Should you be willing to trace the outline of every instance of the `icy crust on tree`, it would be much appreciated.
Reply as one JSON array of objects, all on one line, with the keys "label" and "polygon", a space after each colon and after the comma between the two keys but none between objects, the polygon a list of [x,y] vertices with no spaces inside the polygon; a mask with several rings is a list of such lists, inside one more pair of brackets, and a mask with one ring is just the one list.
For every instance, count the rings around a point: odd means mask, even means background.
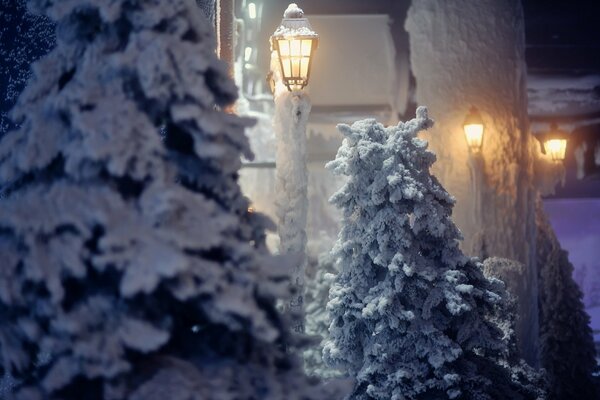
[{"label": "icy crust on tree", "polygon": [[342,375],[340,371],[330,368],[323,362],[322,355],[324,341],[328,335],[330,319],[329,314],[326,308],[329,297],[329,290],[338,272],[333,258],[329,252],[325,252],[317,257],[309,257],[308,264],[310,268],[314,263],[314,275],[307,279],[304,302],[305,304],[306,326],[306,333],[315,337],[315,343],[304,352],[304,367],[309,375],[327,379],[339,377]]},{"label": "icy crust on tree", "polygon": [[573,267],[568,258],[568,253],[561,248],[557,238],[543,210],[541,199],[538,199],[536,216],[538,269],[540,280],[539,302],[540,312],[540,339],[541,365],[546,371],[549,383],[548,400],[572,399],[596,399],[600,394],[600,381],[592,375],[598,372],[593,335],[590,325],[590,318],[586,312],[582,300],[583,294],[572,277]]},{"label": "icy crust on tree", "polygon": [[0,360],[3,369],[20,381],[15,399],[127,399],[163,377],[173,377],[171,369],[163,370],[156,358],[172,356],[197,368],[196,373],[230,379],[229,385],[193,393],[197,385],[179,387],[171,398],[240,399],[318,399],[316,387],[303,375],[298,359],[282,349],[294,345],[285,322],[276,311],[275,299],[288,296],[289,260],[269,255],[264,245],[264,230],[272,223],[258,213],[251,213],[237,183],[240,156],[252,157],[244,130],[252,121],[222,112],[216,107],[231,104],[238,92],[214,52],[215,44],[210,24],[203,18],[194,0],[115,1],[111,0],[31,0],[29,7],[57,22],[57,47],[33,66],[33,77],[12,114],[21,127],[0,140],[0,181],[8,193],[0,208]]},{"label": "icy crust on tree", "polygon": [[461,234],[450,218],[454,200],[428,171],[436,157],[427,148],[427,142],[417,137],[418,132],[433,126],[425,107],[419,107],[416,119],[387,128],[371,119],[337,127],[345,137],[335,159],[326,166],[335,173],[348,176],[348,181],[330,200],[343,211],[342,229],[333,252],[340,271],[331,288],[328,309],[331,316],[330,335],[324,346],[324,359],[330,365],[341,369],[357,379],[350,399],[382,399],[390,400],[430,398],[475,399],[534,398],[526,389],[512,379],[510,369],[502,363],[508,349],[501,330],[492,317],[502,311],[503,286],[501,281],[484,277],[480,263],[463,255],[458,247]]}]

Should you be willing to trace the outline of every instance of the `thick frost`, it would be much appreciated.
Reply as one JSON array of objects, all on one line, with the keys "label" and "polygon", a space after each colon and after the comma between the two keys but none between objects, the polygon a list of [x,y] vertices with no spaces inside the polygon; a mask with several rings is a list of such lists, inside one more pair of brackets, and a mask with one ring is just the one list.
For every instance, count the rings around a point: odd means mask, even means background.
[{"label": "thick frost", "polygon": [[329,292],[330,334],[323,351],[325,361],[357,379],[351,399],[399,399],[438,398],[500,399],[535,398],[534,394],[514,378],[507,360],[508,348],[504,333],[497,322],[498,315],[508,311],[503,308],[504,289],[500,281],[485,278],[480,263],[463,255],[459,248],[460,232],[450,218],[454,201],[429,171],[436,157],[427,148],[427,142],[417,137],[418,132],[433,125],[424,107],[419,107],[416,119],[387,128],[373,120],[358,121],[351,126],[340,125],[339,129],[345,138],[335,160],[328,164],[329,169],[348,178],[347,182],[330,200],[343,211],[342,229],[333,252],[339,272]]},{"label": "thick frost", "polygon": [[[530,300],[535,297],[538,290],[535,247],[535,200],[540,182],[546,189],[556,184],[555,173],[550,176],[542,165],[537,165],[540,153],[539,143],[531,133],[527,113],[527,67],[525,61],[525,25],[521,1],[469,0],[440,1],[436,0],[413,0],[404,26],[410,35],[411,66],[416,80],[416,100],[418,104],[427,104],[431,112],[437,116],[436,127],[423,135],[430,143],[439,158],[432,170],[443,184],[458,199],[453,214],[455,222],[465,237],[463,250],[482,258],[493,256],[519,261],[525,266]],[[463,122],[471,106],[476,106],[481,113],[485,127],[481,160],[473,169],[463,129]],[[529,356],[539,352],[538,333],[533,331],[527,344],[527,362],[537,365],[537,358]],[[537,320],[537,312],[530,317]],[[532,328],[538,325],[533,321]]]},{"label": "thick frost", "polygon": [[293,297],[289,300],[287,308],[294,321],[294,331],[303,332],[303,295],[306,246],[307,240],[306,232],[308,208],[308,174],[306,156],[306,129],[311,106],[310,100],[307,95],[301,92],[289,92],[279,83],[275,95],[275,114],[273,126],[276,138],[276,159],[277,165],[275,187],[276,196],[275,201],[278,224],[279,241],[279,250],[281,254],[295,254],[301,257],[300,262],[292,272]]},{"label": "thick frost", "polygon": [[[303,375],[298,359],[283,350],[296,345],[275,306],[277,298],[288,297],[288,271],[294,262],[266,253],[264,227],[272,225],[263,215],[247,212],[249,204],[236,183],[241,156],[253,158],[243,131],[252,122],[220,111],[238,95],[225,66],[215,56],[212,29],[192,0],[155,0],[139,2],[104,0],[31,0],[29,6],[52,19],[58,26],[57,47],[33,66],[33,77],[12,114],[21,127],[0,139],[0,185],[6,189],[0,209],[0,368],[21,382],[15,388],[16,399],[82,399],[81,392],[93,399],[164,398],[165,387],[158,391],[155,382],[171,382],[178,388],[168,392],[171,398],[213,398],[309,399],[330,398]],[[172,363],[160,362],[163,358],[177,360]]]}]

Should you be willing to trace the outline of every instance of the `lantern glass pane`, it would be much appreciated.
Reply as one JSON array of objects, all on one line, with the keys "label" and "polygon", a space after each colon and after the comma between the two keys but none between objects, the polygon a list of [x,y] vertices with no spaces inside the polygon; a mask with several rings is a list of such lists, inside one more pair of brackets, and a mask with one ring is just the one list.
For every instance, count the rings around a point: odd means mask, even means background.
[{"label": "lantern glass pane", "polygon": [[291,63],[290,59],[288,58],[282,58],[283,74],[284,78],[288,78],[292,76]]},{"label": "lantern glass pane", "polygon": [[464,131],[468,146],[472,149],[477,150],[482,147],[482,143],[484,128],[483,124],[469,124],[464,126]]},{"label": "lantern glass pane", "polygon": [[291,57],[301,57],[302,53],[301,52],[301,48],[302,40],[298,39],[291,39],[290,41],[289,39],[290,45],[290,53]]},{"label": "lantern glass pane", "polygon": [[564,160],[566,153],[566,147],[567,143],[566,139],[552,139],[545,142],[544,146],[546,153],[551,157],[553,161],[560,161]]},{"label": "lantern glass pane", "polygon": [[276,39],[275,45],[279,58],[282,70],[282,77],[286,85],[291,90],[300,90],[307,85],[308,81],[312,52],[317,40],[313,39],[287,37],[289,38],[280,38]]},{"label": "lantern glass pane", "polygon": [[302,78],[306,80],[308,77],[308,72],[309,58],[306,57],[301,60],[301,69],[300,74]]},{"label": "lantern glass pane", "polygon": [[278,41],[280,56],[283,57],[289,57],[290,53],[290,45],[288,40],[282,40],[284,39],[278,40]]},{"label": "lantern glass pane", "polygon": [[294,57],[292,58],[291,59],[292,69],[292,73],[291,77],[297,78],[295,77],[300,77],[300,68],[301,58]]},{"label": "lantern glass pane", "polygon": [[301,53],[303,57],[310,57],[311,53],[312,44],[312,40],[310,39],[304,39],[306,40],[302,40],[302,44]]}]

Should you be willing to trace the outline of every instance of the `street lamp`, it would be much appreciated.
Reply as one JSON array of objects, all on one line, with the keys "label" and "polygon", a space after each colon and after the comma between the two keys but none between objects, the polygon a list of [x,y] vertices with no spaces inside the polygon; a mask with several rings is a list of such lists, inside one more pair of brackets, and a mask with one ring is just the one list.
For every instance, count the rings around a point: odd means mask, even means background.
[{"label": "street lamp", "polygon": [[[471,198],[473,202],[472,211],[473,223],[475,227],[483,227],[483,215],[482,211],[483,199],[483,190],[485,185],[484,166],[484,159],[481,151],[483,143],[483,136],[485,127],[481,115],[476,107],[472,106],[463,123],[463,128],[466,140],[469,150],[469,155],[468,162],[471,174],[472,192]],[[475,236],[484,241],[484,233],[482,229]]]},{"label": "street lamp", "polygon": [[552,123],[550,127],[550,132],[545,135],[544,142],[544,147],[545,153],[549,155],[553,161],[558,163],[564,161],[566,154],[567,138],[568,136],[566,132],[558,129],[555,123]]},{"label": "street lamp", "polygon": [[280,254],[294,255],[297,262],[292,271],[291,278],[291,288],[292,296],[284,307],[292,322],[293,330],[299,333],[304,332],[304,320],[303,299],[306,258],[306,232],[308,209],[308,173],[306,157],[307,138],[306,131],[311,105],[309,96],[303,91],[309,81],[312,61],[318,42],[318,36],[311,28],[302,10],[292,2],[285,11],[282,22],[270,39],[271,45],[271,70],[266,78],[274,95],[275,109],[273,126],[276,139],[276,171],[275,190]]},{"label": "street lamp", "polygon": [[476,107],[472,106],[463,124],[463,127],[467,143],[469,148],[472,152],[477,153],[481,151],[482,146],[483,142],[484,124],[481,116],[479,112]]},{"label": "street lamp", "polygon": [[289,91],[300,90],[308,85],[314,53],[318,45],[318,36],[312,29],[302,10],[295,3],[291,3],[285,11],[281,24],[274,33],[271,38],[271,50],[276,52],[279,61],[281,72],[281,79]]}]

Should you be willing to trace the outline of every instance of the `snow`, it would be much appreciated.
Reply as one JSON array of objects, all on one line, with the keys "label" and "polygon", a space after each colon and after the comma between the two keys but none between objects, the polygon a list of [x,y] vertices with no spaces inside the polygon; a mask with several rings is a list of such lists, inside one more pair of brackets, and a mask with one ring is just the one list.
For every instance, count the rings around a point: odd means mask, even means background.
[{"label": "snow", "polygon": [[303,18],[304,14],[303,10],[298,7],[296,3],[290,3],[284,13],[284,18]]},{"label": "snow", "polygon": [[317,33],[313,31],[308,21],[304,16],[303,11],[295,3],[291,3],[285,11],[284,14],[284,18],[281,24],[274,33],[273,36],[286,38],[295,36],[318,37]]},{"label": "snow", "polygon": [[514,299],[516,308],[515,325],[516,343],[520,354],[527,359],[536,359],[540,356],[537,353],[533,354],[528,354],[532,349],[526,345],[532,341],[538,341],[537,337],[529,337],[532,335],[536,335],[538,331],[538,293],[529,290],[530,283],[527,271],[523,264],[513,260],[491,257],[483,261],[484,272],[487,276],[502,280],[506,286],[507,290]]},{"label": "snow", "polygon": [[52,2],[32,0],[29,5],[58,23],[60,30],[54,50],[33,65],[33,74],[12,115],[21,125],[0,139],[0,181],[6,185],[0,215],[0,359],[2,372],[27,378],[13,390],[17,399],[70,398],[72,389],[115,400],[163,398],[167,389],[171,398],[258,398],[268,400],[330,399],[333,395],[303,374],[300,358],[287,350],[302,345],[292,337],[287,320],[277,312],[277,300],[290,298],[289,273],[295,262],[292,257],[273,257],[265,247],[265,230],[273,224],[262,214],[248,212],[249,202],[241,192],[237,179],[242,157],[253,159],[244,131],[253,121],[221,111],[235,100],[237,91],[224,64],[216,58],[213,31],[193,0],[161,0],[127,3],[104,0],[75,0]]},{"label": "snow", "polygon": [[529,74],[527,78],[528,102],[528,107],[530,115],[543,116],[551,116],[577,114],[591,114],[600,110],[600,100],[595,93],[596,88],[600,86],[600,75],[587,75],[574,77],[570,76],[550,75],[545,74],[541,75]]},{"label": "snow", "polygon": [[307,238],[306,233],[308,206],[308,172],[306,162],[306,128],[311,105],[307,95],[298,91],[292,93],[284,89],[276,91],[275,98],[275,108],[274,127],[277,148],[276,155],[275,205],[277,216],[280,254],[292,254],[300,256],[298,264],[294,267],[291,278],[294,289],[293,298],[289,300],[288,309],[294,321],[294,329],[298,332],[303,332],[303,296],[305,273],[305,260]]},{"label": "snow", "polygon": [[[526,266],[531,293],[537,293],[535,251],[535,200],[544,175],[538,167],[540,156],[539,142],[528,131],[525,50],[523,11],[518,1],[501,2],[489,0],[473,2],[465,0],[455,1],[413,0],[404,26],[410,35],[410,53],[412,70],[416,79],[416,104],[427,104],[431,113],[437,116],[436,127],[422,135],[439,158],[432,171],[456,200],[453,218],[465,238],[462,248],[468,253],[483,258],[491,255],[518,261]],[[485,126],[481,163],[482,183],[475,186],[472,181],[469,163],[470,156],[463,130],[463,122],[471,106],[476,106],[481,113]],[[528,354],[536,354],[538,345],[536,333],[532,333]],[[473,218],[473,210],[481,210],[481,218]],[[533,365],[537,363],[535,358],[528,357],[527,361]],[[553,178],[546,186],[555,185],[557,180]]]},{"label": "snow", "polygon": [[[423,397],[439,397],[498,398],[494,393],[517,389],[526,398],[534,398],[541,390],[536,376],[513,356],[509,357],[507,335],[496,321],[512,318],[512,314],[501,301],[507,296],[500,281],[484,277],[481,264],[463,254],[459,248],[460,233],[450,218],[455,201],[429,172],[437,157],[427,149],[427,142],[415,136],[433,125],[425,107],[418,107],[416,119],[387,128],[371,119],[337,127],[345,138],[335,160],[327,164],[327,168],[349,179],[332,197],[330,201],[343,211],[342,228],[332,253],[338,273],[331,287],[327,309],[330,315],[329,334],[323,346],[323,360],[331,367],[339,369],[357,380],[350,398],[397,399]],[[514,378],[521,367],[525,377],[521,380]],[[403,273],[399,273],[398,264],[403,264]]]}]

